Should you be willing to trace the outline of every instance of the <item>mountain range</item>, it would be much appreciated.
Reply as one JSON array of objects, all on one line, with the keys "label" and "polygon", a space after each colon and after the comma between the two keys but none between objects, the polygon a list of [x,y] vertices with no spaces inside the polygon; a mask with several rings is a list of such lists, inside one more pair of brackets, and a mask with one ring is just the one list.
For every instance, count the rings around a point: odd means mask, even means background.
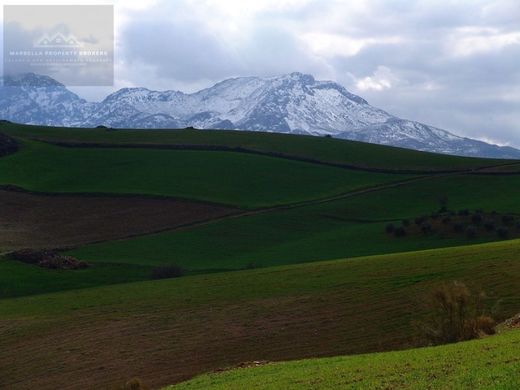
[{"label": "mountain range", "polygon": [[88,102],[69,90],[62,84],[47,76],[28,73],[14,76],[5,76],[0,91],[0,119],[20,123],[53,126],[82,127],[96,127],[101,125],[114,128],[166,128],[235,129],[255,131],[267,131],[332,137],[456,155],[507,158],[520,158],[520,150],[489,144],[484,142],[455,135],[447,131],[414,121],[399,118],[371,105],[364,99],[347,91],[343,86],[331,81],[318,81],[311,75],[295,73],[270,78],[250,77],[231,78],[218,83],[209,88],[189,94],[178,91],[154,91],[144,88],[124,88],[108,96],[102,102]]}]

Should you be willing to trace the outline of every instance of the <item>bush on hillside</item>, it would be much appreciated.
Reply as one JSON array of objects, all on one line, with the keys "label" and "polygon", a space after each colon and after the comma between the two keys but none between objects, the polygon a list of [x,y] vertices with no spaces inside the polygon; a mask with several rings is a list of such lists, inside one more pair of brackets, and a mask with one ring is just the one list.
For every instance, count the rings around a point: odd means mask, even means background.
[{"label": "bush on hillside", "polygon": [[149,390],[149,386],[148,388],[139,378],[135,378],[130,380],[123,385],[118,388],[118,390]]},{"label": "bush on hillside", "polygon": [[493,221],[492,221],[489,220],[484,223],[484,227],[487,231],[491,231],[495,230],[495,225]]},{"label": "bush on hillside", "polygon": [[476,214],[471,217],[472,224],[480,225],[482,222],[483,219],[481,214]]},{"label": "bush on hillside", "polygon": [[395,229],[395,228],[394,224],[390,223],[388,223],[385,228],[385,231],[388,233],[393,233]]},{"label": "bush on hillside", "polygon": [[422,233],[426,235],[432,232],[433,230],[432,225],[430,223],[426,222],[421,225],[421,229]]},{"label": "bush on hillside", "polygon": [[475,226],[471,225],[466,228],[466,236],[469,238],[475,238],[477,235],[477,228]]},{"label": "bush on hillside", "polygon": [[495,331],[495,321],[484,312],[484,299],[486,298],[485,293],[473,294],[464,283],[456,282],[442,285],[434,290],[426,302],[427,317],[422,321],[416,324],[420,333],[420,337],[429,345],[437,345],[473,339],[485,335],[493,334]]},{"label": "bush on hillside", "polygon": [[410,224],[410,223],[409,219],[404,219],[402,220],[402,224],[404,227],[408,227]]},{"label": "bush on hillside", "polygon": [[506,227],[499,227],[497,230],[497,234],[500,238],[504,239],[508,238],[509,234],[509,229]]},{"label": "bush on hillside", "polygon": [[425,221],[426,223],[427,217],[425,216],[419,216],[421,217],[417,217],[414,219],[414,223],[419,226],[423,224]]},{"label": "bush on hillside", "polygon": [[185,273],[184,269],[176,265],[166,265],[168,266],[163,266],[155,267],[152,271],[152,276],[151,274],[152,279],[162,279],[175,278],[183,276]]},{"label": "bush on hillside", "polygon": [[458,222],[453,225],[453,228],[456,233],[457,232],[463,232],[464,230],[464,224],[459,222]]},{"label": "bush on hillside", "polygon": [[402,237],[406,235],[406,231],[404,227],[399,227],[394,230],[394,235],[397,237]]},{"label": "bush on hillside", "polygon": [[502,223],[505,225],[512,225],[514,222],[514,217],[510,215],[506,215],[502,216]]}]

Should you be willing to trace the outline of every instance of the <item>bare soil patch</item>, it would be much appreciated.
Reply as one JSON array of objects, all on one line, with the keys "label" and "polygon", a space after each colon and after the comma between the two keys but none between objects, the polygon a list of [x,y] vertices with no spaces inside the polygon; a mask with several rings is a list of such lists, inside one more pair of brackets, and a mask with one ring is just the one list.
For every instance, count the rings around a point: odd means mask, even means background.
[{"label": "bare soil patch", "polygon": [[0,202],[2,209],[0,216],[0,251],[4,252],[28,248],[37,249],[66,247],[101,241],[128,237],[186,226],[240,212],[239,210],[219,205],[182,200],[139,197],[59,195],[48,195],[0,190]]}]

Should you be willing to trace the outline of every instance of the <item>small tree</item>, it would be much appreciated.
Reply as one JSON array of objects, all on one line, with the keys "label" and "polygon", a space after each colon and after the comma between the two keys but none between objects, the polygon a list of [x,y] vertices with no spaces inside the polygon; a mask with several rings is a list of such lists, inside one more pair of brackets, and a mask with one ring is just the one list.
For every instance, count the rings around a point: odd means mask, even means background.
[{"label": "small tree", "polygon": [[471,239],[475,238],[477,235],[477,229],[475,226],[471,225],[466,228],[466,236]]},{"label": "small tree", "polygon": [[406,235],[406,231],[404,227],[399,227],[395,229],[394,232],[395,237],[402,237]]},{"label": "small tree", "polygon": [[392,223],[388,223],[385,228],[385,231],[390,234],[394,232],[395,228],[394,224]]},{"label": "small tree", "polygon": [[495,230],[495,225],[493,221],[489,220],[484,222],[484,228],[489,232]]},{"label": "small tree", "polygon": [[426,235],[432,232],[432,225],[430,223],[426,222],[421,225],[421,229],[422,233]]},{"label": "small tree", "polygon": [[463,224],[459,222],[458,222],[453,225],[453,228],[455,232],[459,232],[459,233],[464,231],[464,224]]},{"label": "small tree", "polygon": [[497,233],[500,238],[504,239],[508,238],[509,234],[509,229],[506,227],[500,227],[497,229]]},{"label": "small tree", "polygon": [[474,214],[471,218],[472,223],[476,225],[480,225],[481,224],[483,219],[481,214]]}]

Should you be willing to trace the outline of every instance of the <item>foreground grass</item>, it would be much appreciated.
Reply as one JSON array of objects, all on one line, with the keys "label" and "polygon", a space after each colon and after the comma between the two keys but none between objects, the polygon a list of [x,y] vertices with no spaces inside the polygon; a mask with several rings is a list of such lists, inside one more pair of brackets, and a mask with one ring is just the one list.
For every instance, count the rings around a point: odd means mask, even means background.
[{"label": "foreground grass", "polygon": [[357,356],[314,359],[283,363],[274,363],[259,367],[234,370],[202,376],[190,381],[166,388],[171,390],[194,389],[282,389],[395,389],[507,389],[514,390],[520,388],[520,359],[518,355],[520,344],[520,329],[480,340],[435,347]]},{"label": "foreground grass", "polygon": [[332,163],[347,164],[364,167],[390,169],[439,170],[467,169],[498,164],[506,164],[507,160],[471,158],[420,152],[412,150],[329,138],[257,132],[206,130],[127,130],[107,131],[103,129],[73,129],[7,124],[0,124],[0,131],[19,137],[44,139],[54,141],[130,144],[149,144],[202,145],[238,147],[269,153],[280,153]]},{"label": "foreground grass", "polygon": [[504,319],[518,312],[520,305],[520,283],[519,240],[480,245],[252,270],[192,276],[171,280],[123,284],[20,298],[0,299],[0,376],[8,388],[60,387],[72,380],[85,388],[104,388],[137,375],[155,388],[188,379],[194,375],[254,360],[276,361],[372,352],[410,347],[414,343],[411,321],[421,316],[420,301],[436,284],[451,280],[461,280],[476,290],[486,290],[489,305],[498,304],[497,320]]},{"label": "foreground grass", "polygon": [[216,202],[245,207],[261,207],[296,202],[333,195],[351,190],[406,178],[411,175],[385,174],[350,170],[271,157],[229,152],[214,152],[137,149],[93,149],[59,147],[32,141],[24,142],[19,152],[0,159],[0,184],[14,184],[30,190],[48,192],[87,192],[170,196]]}]

